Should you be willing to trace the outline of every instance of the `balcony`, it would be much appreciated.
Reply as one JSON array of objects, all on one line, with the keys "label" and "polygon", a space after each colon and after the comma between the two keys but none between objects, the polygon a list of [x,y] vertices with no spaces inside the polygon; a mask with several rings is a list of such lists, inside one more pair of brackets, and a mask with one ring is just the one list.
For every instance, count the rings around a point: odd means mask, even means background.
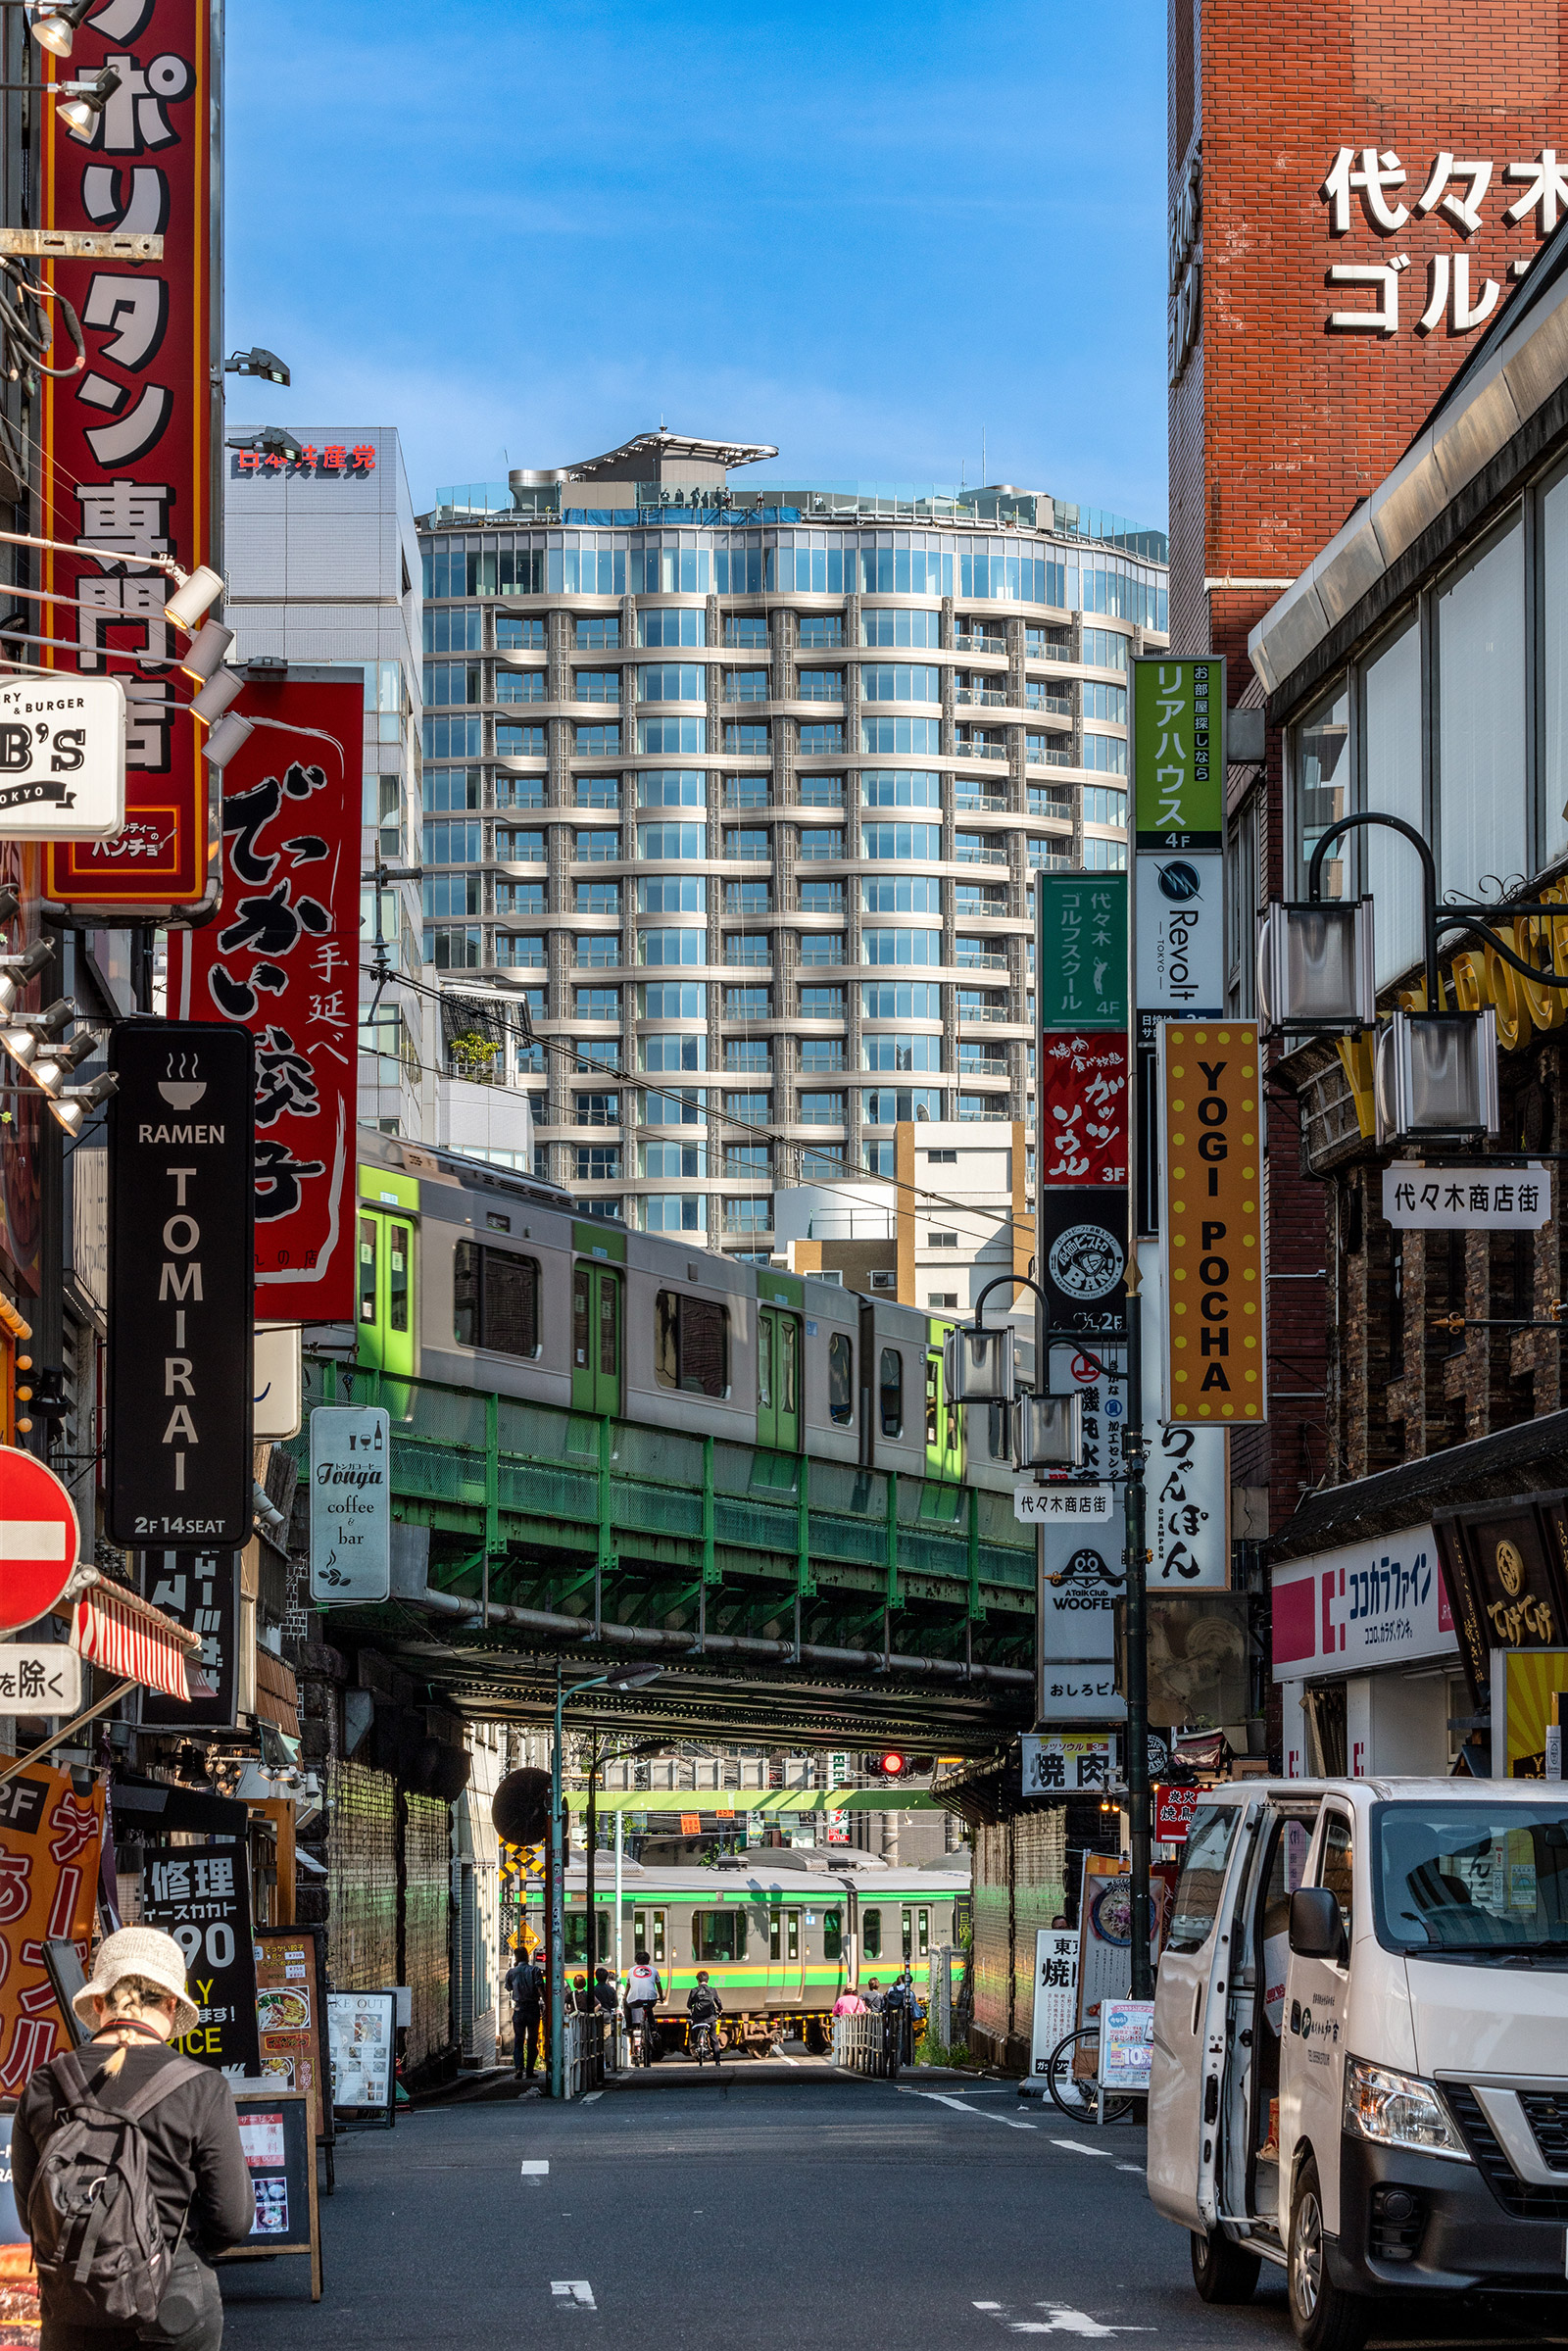
[{"label": "balcony", "polygon": [[722,806],[726,812],[736,812],[766,808],[770,804],[770,779],[760,775],[732,779],[725,789]]},{"label": "balcony", "polygon": [[1031,685],[1026,690],[1026,708],[1031,711],[1052,713],[1070,719],[1072,712],[1071,698],[1057,694],[1053,694]]},{"label": "balcony", "polygon": [[802,1074],[810,1075],[841,1073],[848,1067],[845,1044],[840,1040],[806,1039],[800,1041],[799,1068]]},{"label": "balcony", "polygon": [[844,804],[843,788],[837,778],[800,777],[798,781],[799,791],[799,802],[802,807],[842,810]]},{"label": "balcony", "polygon": [[[1015,1017],[1006,1004],[964,1004],[960,999],[957,1015],[960,1026],[981,1025],[999,1025],[1010,1022]],[[960,1058],[960,1066],[970,1066]]]},{"label": "balcony", "polygon": [[967,949],[961,941],[956,946],[953,959],[955,967],[961,969],[991,969],[1005,971],[1007,967],[1007,959],[1004,954],[978,951],[972,948]]},{"label": "balcony", "polygon": [[1031,747],[1027,755],[1027,763],[1032,766],[1051,765],[1070,767],[1074,762],[1070,749],[1045,746],[1043,758],[1036,755]]},{"label": "balcony", "polygon": [[1004,792],[997,792],[972,779],[959,778],[956,780],[954,804],[956,812],[1009,813],[1009,796]]},{"label": "balcony", "polygon": [[726,1237],[769,1233],[774,1229],[771,1200],[759,1203],[741,1202],[732,1205],[725,1203],[722,1215],[722,1229]]},{"label": "balcony", "polygon": [[726,704],[766,703],[770,698],[770,686],[765,676],[756,680],[746,677],[727,679],[724,698]]},{"label": "balcony", "polygon": [[1005,1058],[978,1046],[965,1046],[960,1043],[958,1051],[958,1076],[963,1077],[985,1076],[1005,1077],[1008,1071]]},{"label": "balcony", "polygon": [[803,671],[798,674],[796,696],[799,701],[819,704],[841,704],[844,698],[842,673],[819,671]]},{"label": "balcony", "polygon": [[1005,638],[980,633],[956,633],[953,642],[956,650],[1004,656],[1006,651]]},{"label": "balcony", "polygon": [[1042,660],[1066,662],[1071,659],[1069,646],[1063,644],[1027,642],[1026,647],[1026,661]]},{"label": "balcony", "polygon": [[1074,804],[1069,796],[1048,787],[1030,786],[1028,790],[1029,814],[1071,821]]},{"label": "balcony", "polygon": [[993,1097],[965,1097],[960,1095],[957,1114],[959,1122],[990,1121],[1008,1121],[1011,1115],[1007,1097],[1004,1094]]},{"label": "balcony", "polygon": [[962,863],[1006,867],[1009,860],[1005,847],[965,845],[960,843],[955,846],[955,861]]},{"label": "balcony", "polygon": [[958,707],[979,707],[1004,708],[1007,706],[1009,698],[1004,691],[989,688],[979,688],[959,686],[956,688],[956,702]]},{"label": "balcony", "polygon": [[726,967],[768,968],[773,958],[769,941],[732,940],[726,942],[723,962]]},{"label": "balcony", "polygon": [[965,739],[960,736],[955,746],[956,756],[962,759],[976,759],[1004,762],[1008,757],[1005,745],[983,739]]}]

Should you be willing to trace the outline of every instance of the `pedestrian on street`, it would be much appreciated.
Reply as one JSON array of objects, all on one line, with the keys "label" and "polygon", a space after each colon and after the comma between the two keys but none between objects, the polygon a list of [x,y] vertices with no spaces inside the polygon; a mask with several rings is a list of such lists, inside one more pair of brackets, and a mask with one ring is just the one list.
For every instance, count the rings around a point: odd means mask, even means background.
[{"label": "pedestrian on street", "polygon": [[879,1979],[871,1978],[868,1982],[864,1996],[864,2004],[867,2011],[873,2013],[881,2013],[884,2005],[884,1995],[879,1985]]},{"label": "pedestrian on street", "polygon": [[594,2014],[597,2004],[593,1993],[589,1990],[585,1974],[579,1972],[573,1980],[572,1989],[567,2012],[582,2015]]},{"label": "pedestrian on street", "polygon": [[594,2002],[597,2008],[612,2016],[615,2015],[619,2006],[617,1986],[611,1971],[604,1965],[596,1969],[594,1991]]},{"label": "pedestrian on street", "polygon": [[513,2001],[514,2078],[531,2081],[539,2055],[539,2037],[544,2009],[545,1982],[544,1972],[523,1950],[504,1979],[504,1987]]},{"label": "pedestrian on street", "polygon": [[[220,2351],[224,2315],[210,2252],[247,2239],[256,2220],[256,2202],[229,2085],[218,2070],[183,2057],[166,2044],[195,2030],[199,2013],[188,1996],[184,1957],[173,1938],[153,1928],[133,1927],[111,1935],[101,1946],[92,1980],[74,1996],[73,2010],[93,2035],[84,2048],[63,2053],[31,2075],[12,2128],[13,2186],[20,2220],[33,2246],[41,2302],[41,2351],[132,2351],[155,2345],[171,2351]],[[116,2166],[132,2181],[145,2162],[144,2195],[124,2185],[114,2200],[100,2194]],[[90,2113],[124,2117],[121,2131],[78,2118]],[[79,2219],[83,2210],[108,2211],[101,2232]]]},{"label": "pedestrian on street", "polygon": [[833,2017],[862,2015],[867,2013],[866,2003],[855,1989],[847,1986],[835,2002],[832,2011]]}]

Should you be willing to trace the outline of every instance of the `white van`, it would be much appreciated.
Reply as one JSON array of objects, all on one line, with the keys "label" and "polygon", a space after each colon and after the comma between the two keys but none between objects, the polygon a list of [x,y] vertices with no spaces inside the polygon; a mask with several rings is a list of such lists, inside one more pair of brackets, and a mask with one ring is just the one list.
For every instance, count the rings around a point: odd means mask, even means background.
[{"label": "white van", "polygon": [[1293,2325],[1308,2351],[1358,2351],[1380,2297],[1487,2288],[1568,2289],[1568,1785],[1414,1779],[1240,1784],[1204,1792],[1195,1813],[1156,1987],[1147,2172],[1155,2209],[1191,2231],[1195,2284],[1210,2303],[1247,2300],[1266,2260],[1287,2270]]}]

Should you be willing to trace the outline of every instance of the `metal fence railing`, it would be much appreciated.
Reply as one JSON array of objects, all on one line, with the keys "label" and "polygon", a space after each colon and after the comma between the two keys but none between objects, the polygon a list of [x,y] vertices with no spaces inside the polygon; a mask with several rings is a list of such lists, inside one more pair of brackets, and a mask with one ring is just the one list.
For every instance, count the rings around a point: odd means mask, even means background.
[{"label": "metal fence railing", "polygon": [[832,2019],[832,2062],[838,2069],[889,2080],[898,2073],[898,2051],[896,2037],[889,2033],[885,2017],[877,2012],[858,2015],[837,2016]]}]

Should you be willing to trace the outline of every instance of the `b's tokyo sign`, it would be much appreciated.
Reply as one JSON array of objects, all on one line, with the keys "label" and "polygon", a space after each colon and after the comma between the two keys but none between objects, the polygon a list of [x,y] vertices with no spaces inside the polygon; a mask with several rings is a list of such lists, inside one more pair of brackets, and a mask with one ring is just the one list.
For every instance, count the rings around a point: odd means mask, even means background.
[{"label": "b's tokyo sign", "polygon": [[87,367],[72,376],[43,378],[40,404],[46,529],[80,552],[42,556],[42,586],[79,604],[74,652],[48,654],[50,665],[94,676],[109,673],[108,648],[134,656],[134,667],[119,664],[126,699],[124,825],[110,839],[53,843],[46,894],[67,903],[126,906],[189,905],[202,899],[208,880],[207,778],[196,722],[176,715],[172,664],[180,639],[163,614],[171,584],[160,570],[125,559],[169,555],[188,570],[210,560],[214,527],[213,418],[220,394],[213,275],[220,112],[208,0],[106,0],[76,31],[71,67],[87,77],[112,65],[121,82],[84,136],[68,130],[51,105],[41,108],[41,224],[46,230],[161,232],[165,257],[159,264],[49,258],[38,267],[79,314],[87,343]]},{"label": "b's tokyo sign", "polygon": [[352,1182],[356,1084],[362,688],[356,683],[292,680],[276,687],[250,688],[246,711],[277,721],[257,730],[224,769],[222,898],[218,919],[202,928],[171,935],[170,1008],[180,1019],[228,1022],[248,1029],[256,1040],[255,1266],[258,1309],[268,1320],[341,1321],[354,1317]]}]

